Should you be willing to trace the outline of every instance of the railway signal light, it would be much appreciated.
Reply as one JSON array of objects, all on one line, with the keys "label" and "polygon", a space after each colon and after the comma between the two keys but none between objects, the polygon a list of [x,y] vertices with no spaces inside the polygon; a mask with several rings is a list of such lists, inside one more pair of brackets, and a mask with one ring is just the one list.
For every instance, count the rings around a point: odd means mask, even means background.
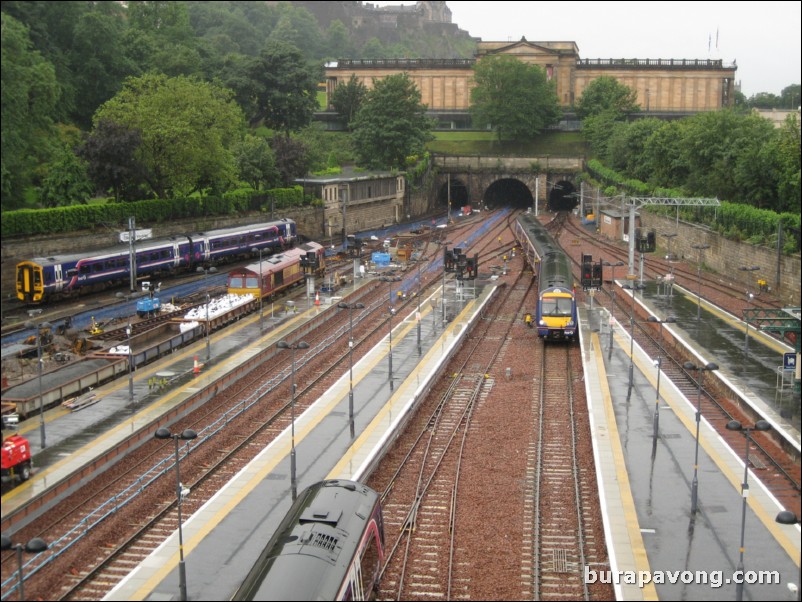
[{"label": "railway signal light", "polygon": [[591,287],[596,288],[601,288],[603,276],[602,275],[602,264],[603,263],[599,262],[592,265],[592,272]]},{"label": "railway signal light", "polygon": [[581,282],[582,288],[587,288],[592,286],[593,274],[593,264],[589,262],[582,263]]},{"label": "railway signal light", "polygon": [[466,267],[467,279],[473,280],[477,277],[478,269],[478,262],[479,264],[478,254],[476,254],[471,258],[467,258],[466,263]]},{"label": "railway signal light", "polygon": [[456,267],[457,257],[456,253],[459,249],[450,250],[446,247],[444,247],[444,268],[445,272],[451,273],[456,271]]}]

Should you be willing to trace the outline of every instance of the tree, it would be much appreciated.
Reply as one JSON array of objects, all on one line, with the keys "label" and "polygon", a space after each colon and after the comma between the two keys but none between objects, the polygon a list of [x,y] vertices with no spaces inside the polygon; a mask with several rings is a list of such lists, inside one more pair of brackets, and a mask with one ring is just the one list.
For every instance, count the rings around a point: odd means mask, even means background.
[{"label": "tree", "polygon": [[145,170],[136,155],[142,143],[142,135],[140,130],[135,130],[103,118],[98,123],[86,141],[78,150],[78,155],[86,161],[88,175],[98,187],[105,191],[112,191],[115,202],[139,200],[143,197],[142,190],[146,189],[144,176]]},{"label": "tree", "polygon": [[81,159],[69,148],[65,146],[59,150],[56,160],[50,164],[47,173],[43,179],[40,191],[40,199],[46,207],[54,207],[64,205],[69,205],[74,202],[84,203],[92,196],[93,188],[87,173],[87,163]]},{"label": "tree", "polygon": [[432,139],[433,122],[424,115],[426,107],[422,105],[420,93],[406,73],[389,76],[375,83],[374,88],[368,92],[364,103],[355,117],[352,128],[355,148],[359,163],[370,168],[404,168],[408,156],[423,153],[425,142]]},{"label": "tree", "polygon": [[645,161],[644,152],[649,140],[656,131],[660,129],[665,122],[655,118],[642,118],[629,123],[623,122],[615,122],[616,126],[612,132],[608,140],[605,162],[617,171],[625,173],[642,181],[649,181],[651,173]]},{"label": "tree", "polygon": [[748,98],[748,105],[753,108],[764,109],[770,109],[779,107],[783,104],[781,98],[772,93],[766,92],[760,92]]},{"label": "tree", "polygon": [[329,58],[334,59],[353,58],[354,52],[349,33],[342,21],[338,19],[334,19],[329,26],[326,32],[327,44],[326,52]]},{"label": "tree", "polygon": [[141,133],[142,142],[136,153],[137,160],[144,166],[146,183],[158,198],[181,196],[206,189],[225,190],[236,178],[236,169],[231,150],[234,143],[241,138],[243,127],[242,112],[231,97],[231,92],[210,84],[182,76],[170,78],[163,75],[151,74],[137,78],[129,79],[120,93],[100,107],[95,116],[95,125],[106,119]]},{"label": "tree", "polygon": [[575,107],[577,115],[580,119],[596,116],[602,113],[611,113],[615,120],[622,120],[627,114],[640,111],[640,107],[637,103],[637,92],[610,76],[602,76],[593,80],[585,89]]},{"label": "tree", "polygon": [[777,176],[777,193],[778,203],[775,210],[779,212],[786,212],[798,214],[802,213],[802,150],[800,142],[800,124],[797,115],[791,114],[786,119],[779,131],[773,144],[772,155],[775,159],[774,165]]},{"label": "tree", "polygon": [[474,68],[475,87],[471,90],[471,103],[470,110],[474,124],[478,127],[493,126],[499,140],[526,141],[537,135],[546,127],[558,122],[561,113],[554,83],[548,81],[544,70],[534,65],[528,65],[513,57],[507,56],[493,56],[479,60]]},{"label": "tree", "polygon": [[76,94],[73,118],[84,129],[91,128],[92,117],[98,106],[112,97],[121,87],[125,77],[138,74],[138,67],[127,58],[122,43],[125,22],[119,16],[104,14],[98,11],[91,11],[82,15],[75,27],[73,49],[71,55],[72,71],[76,88],[80,93]]},{"label": "tree", "polygon": [[795,109],[799,109],[802,98],[800,95],[802,92],[802,86],[799,84],[793,84],[784,88],[781,93],[781,104],[782,108]]},{"label": "tree", "polygon": [[31,174],[35,165],[47,157],[50,149],[55,147],[55,136],[52,117],[56,109],[59,93],[54,67],[32,48],[26,27],[12,17],[2,13],[2,66],[0,73],[2,84],[0,88],[1,141],[0,170],[2,181],[2,208],[6,210],[22,206],[26,187],[31,183]]},{"label": "tree", "polygon": [[267,141],[263,138],[247,134],[234,148],[234,154],[239,173],[239,177],[250,185],[255,191],[270,187],[272,183],[277,183],[279,179],[279,173],[277,169],[275,155]]},{"label": "tree", "polygon": [[158,72],[173,76],[184,75],[200,75],[202,71],[202,62],[198,49],[198,39],[191,28],[187,3],[164,0],[154,0],[140,1],[128,2],[128,15],[130,26],[128,34],[129,39],[136,39],[138,48],[133,48],[129,41],[125,45],[138,57],[137,61],[142,72]]},{"label": "tree", "polygon": [[313,114],[317,107],[317,82],[320,78],[319,71],[306,65],[302,54],[297,48],[283,42],[272,41],[268,43],[260,55],[259,60],[252,67],[250,77],[258,86],[255,93],[255,104],[258,117],[262,118],[267,126],[288,136],[292,131],[296,131],[311,122]]},{"label": "tree", "polygon": [[309,168],[308,152],[305,145],[299,140],[294,139],[287,136],[277,135],[271,140],[270,145],[275,154],[276,162],[276,167],[279,173],[279,177],[282,185],[286,187],[292,186],[296,178],[301,178],[308,172]]},{"label": "tree", "polygon": [[359,109],[364,102],[368,91],[366,86],[352,74],[348,82],[339,84],[332,94],[331,101],[331,105],[343,119],[346,125],[349,129]]}]

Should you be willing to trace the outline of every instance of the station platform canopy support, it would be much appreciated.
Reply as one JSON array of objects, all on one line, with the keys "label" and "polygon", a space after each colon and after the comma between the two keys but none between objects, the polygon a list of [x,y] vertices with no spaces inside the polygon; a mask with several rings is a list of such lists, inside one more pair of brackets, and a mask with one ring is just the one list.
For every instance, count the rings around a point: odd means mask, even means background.
[{"label": "station platform canopy support", "polygon": [[625,207],[629,207],[628,275],[634,276],[635,272],[634,265],[635,237],[635,225],[636,209],[645,206],[675,206],[720,207],[720,201],[715,198],[681,198],[659,197],[630,197],[622,196],[622,206],[621,210],[623,215]]},{"label": "station platform canopy support", "polygon": [[744,321],[763,331],[779,334],[782,339],[788,341],[793,341],[796,355],[794,375],[794,393],[798,396],[800,392],[800,354],[802,343],[800,339],[800,319],[801,307],[787,307],[782,309],[764,308],[750,308],[744,310]]}]

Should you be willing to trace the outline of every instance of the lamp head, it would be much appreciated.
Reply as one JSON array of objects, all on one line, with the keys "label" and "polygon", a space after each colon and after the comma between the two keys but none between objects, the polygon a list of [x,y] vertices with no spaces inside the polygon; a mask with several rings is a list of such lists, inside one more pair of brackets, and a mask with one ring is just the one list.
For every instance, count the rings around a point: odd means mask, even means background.
[{"label": "lamp head", "polygon": [[196,439],[198,435],[197,434],[194,430],[190,429],[186,429],[181,433],[182,434],[178,437],[183,440],[191,440]]}]

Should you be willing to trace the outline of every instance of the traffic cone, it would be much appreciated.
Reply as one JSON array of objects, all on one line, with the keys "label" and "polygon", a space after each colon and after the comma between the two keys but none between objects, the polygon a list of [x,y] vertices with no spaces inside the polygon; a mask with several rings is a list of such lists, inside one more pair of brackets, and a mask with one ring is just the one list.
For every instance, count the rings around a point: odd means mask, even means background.
[{"label": "traffic cone", "polygon": [[320,306],[319,292],[316,291],[315,300],[315,306]]},{"label": "traffic cone", "polygon": [[197,375],[201,372],[199,363],[198,362],[198,356],[196,355],[195,354],[194,359],[193,374]]}]

